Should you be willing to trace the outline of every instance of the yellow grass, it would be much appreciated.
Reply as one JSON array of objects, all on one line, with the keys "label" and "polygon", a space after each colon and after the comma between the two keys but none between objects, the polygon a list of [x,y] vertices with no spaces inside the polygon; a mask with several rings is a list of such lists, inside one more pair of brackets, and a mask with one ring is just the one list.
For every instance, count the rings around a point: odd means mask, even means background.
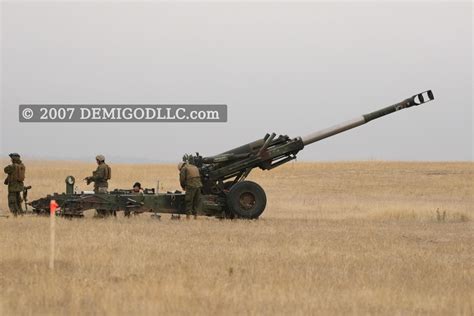
[{"label": "yellow grass", "polygon": [[[144,214],[128,219],[121,217],[99,220],[87,217],[81,220],[57,219],[57,258],[55,271],[48,271],[49,218],[27,216],[22,218],[0,218],[0,315],[27,314],[271,314],[414,314],[474,315],[474,163],[439,163],[349,162],[345,163],[294,163],[269,172],[255,172],[249,177],[263,186],[267,193],[268,205],[261,219],[254,221],[222,221],[206,218],[190,221],[172,221],[166,216],[159,222]],[[93,163],[67,162],[27,162],[27,184],[33,185],[31,198],[38,198],[48,193],[64,191],[64,178],[70,174],[81,180],[95,167]],[[162,190],[178,189],[177,172],[175,165],[127,165],[111,164],[114,172],[110,187],[128,188],[137,180],[147,187],[155,187],[159,178]],[[5,185],[0,191],[0,209],[7,214]],[[79,180],[82,190],[87,187]]]}]

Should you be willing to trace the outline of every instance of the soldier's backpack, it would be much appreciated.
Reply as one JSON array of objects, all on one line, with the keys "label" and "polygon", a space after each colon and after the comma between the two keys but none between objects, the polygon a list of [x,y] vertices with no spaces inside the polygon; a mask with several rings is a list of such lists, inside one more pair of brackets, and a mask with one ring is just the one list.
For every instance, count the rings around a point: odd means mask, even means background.
[{"label": "soldier's backpack", "polygon": [[109,180],[111,179],[111,170],[110,166],[106,164],[107,170],[106,175],[106,179]]},{"label": "soldier's backpack", "polygon": [[24,164],[16,164],[15,162],[14,167],[15,165],[15,170],[13,173],[13,177],[14,181],[16,181],[23,182],[25,178],[25,168]]}]

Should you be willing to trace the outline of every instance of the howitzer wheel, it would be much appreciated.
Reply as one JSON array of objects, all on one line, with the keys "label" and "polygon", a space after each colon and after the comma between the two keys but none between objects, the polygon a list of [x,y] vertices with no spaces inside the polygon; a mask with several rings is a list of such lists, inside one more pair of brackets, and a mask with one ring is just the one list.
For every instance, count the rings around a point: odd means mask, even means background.
[{"label": "howitzer wheel", "polygon": [[254,182],[250,181],[241,181],[232,186],[227,196],[227,201],[230,211],[238,217],[250,219],[257,219],[263,212],[266,205],[266,195],[261,186]]}]

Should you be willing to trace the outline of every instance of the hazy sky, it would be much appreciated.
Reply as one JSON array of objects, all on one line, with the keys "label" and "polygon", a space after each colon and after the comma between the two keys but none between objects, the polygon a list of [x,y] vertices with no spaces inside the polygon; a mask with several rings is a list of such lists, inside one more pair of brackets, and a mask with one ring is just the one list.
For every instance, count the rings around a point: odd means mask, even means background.
[{"label": "hazy sky", "polygon": [[[304,160],[350,160],[373,159],[396,160],[473,160],[472,6],[470,2],[370,3],[179,3],[24,3],[2,2],[1,29],[1,150],[3,154],[16,151],[30,158],[93,159],[98,152],[106,155],[108,161],[146,161],[165,162],[179,161],[183,153],[198,151],[205,155],[213,155],[262,137],[268,132],[301,136],[397,102],[421,91],[432,89],[436,100],[420,107],[405,110],[305,148],[298,157]],[[72,124],[18,123],[18,105],[26,103],[132,103],[142,104],[211,103],[228,105],[228,123],[156,123]]]}]

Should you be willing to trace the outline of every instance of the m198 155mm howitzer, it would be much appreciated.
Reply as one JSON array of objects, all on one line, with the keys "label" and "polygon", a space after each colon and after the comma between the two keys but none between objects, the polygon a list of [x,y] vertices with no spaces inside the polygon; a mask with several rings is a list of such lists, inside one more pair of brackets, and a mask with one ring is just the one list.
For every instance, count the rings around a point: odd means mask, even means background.
[{"label": "m198 155mm howitzer", "polygon": [[[203,185],[200,215],[230,218],[239,218],[254,219],[259,217],[265,209],[266,203],[266,195],[261,186],[254,182],[245,179],[255,167],[264,170],[270,170],[295,159],[299,151],[308,145],[367,123],[373,120],[400,110],[423,104],[434,99],[432,91],[428,90],[413,96],[395,104],[342,123],[302,137],[291,138],[285,135],[267,134],[263,138],[214,156],[204,157],[198,154],[183,156],[183,161],[193,164],[199,168]],[[180,214],[184,214],[184,193],[178,191],[174,192],[160,193],[149,190],[140,195],[135,195],[129,190],[116,190],[109,193],[99,193],[89,194],[73,192],[74,178],[69,176],[66,180],[66,193],[50,195],[44,198],[31,202],[34,210],[38,213],[47,213],[50,199],[55,199],[60,207],[62,215],[73,216],[81,216],[83,211],[90,209],[98,209],[114,211],[127,211]]]}]

